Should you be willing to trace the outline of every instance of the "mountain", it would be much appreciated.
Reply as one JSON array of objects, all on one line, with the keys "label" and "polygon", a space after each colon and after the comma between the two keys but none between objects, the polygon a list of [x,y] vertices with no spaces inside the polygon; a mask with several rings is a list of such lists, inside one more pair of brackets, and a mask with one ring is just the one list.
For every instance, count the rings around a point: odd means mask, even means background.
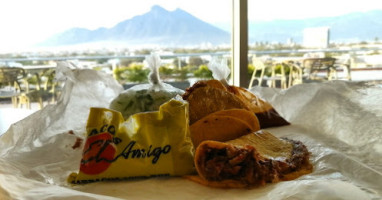
[{"label": "mountain", "polygon": [[264,22],[249,22],[249,38],[250,42],[263,41],[274,42],[272,41],[285,43],[291,37],[296,42],[301,43],[303,39],[303,31],[305,28],[318,27],[330,27],[330,41],[341,42],[368,41],[373,40],[377,37],[382,39],[382,10],[376,10],[374,11],[352,13],[340,16],[332,17],[325,17],[295,20],[276,20]]},{"label": "mountain", "polygon": [[44,46],[51,46],[72,45],[86,43],[115,43],[135,45],[144,44],[151,44],[171,46],[190,45],[199,45],[204,44],[221,45],[230,43],[230,34],[193,16],[181,9],[177,9],[173,11],[168,11],[159,6],[153,6],[149,12],[121,22],[109,29],[105,28],[100,28],[95,30],[91,30],[80,28],[74,28],[54,36],[41,44]]},{"label": "mountain", "polygon": [[[94,30],[90,30],[82,28],[74,28],[54,36],[41,44],[40,46],[57,46],[83,44],[95,44],[120,45],[124,46],[129,45],[159,45],[170,47],[199,46],[203,44],[220,45],[226,45],[230,44],[230,23],[211,25],[195,17],[181,9],[177,9],[173,11],[168,11],[159,6],[153,6],[150,11],[142,15],[136,16],[130,19],[123,21],[111,28],[101,28]],[[277,42],[284,43],[289,39],[301,44],[303,40],[303,32],[305,28],[320,27],[330,27],[330,41],[341,42],[369,41],[378,38],[382,38],[382,10],[376,10],[374,11],[352,13],[340,16],[332,17],[325,17],[294,20],[280,20],[253,22],[249,22],[249,42]]]}]

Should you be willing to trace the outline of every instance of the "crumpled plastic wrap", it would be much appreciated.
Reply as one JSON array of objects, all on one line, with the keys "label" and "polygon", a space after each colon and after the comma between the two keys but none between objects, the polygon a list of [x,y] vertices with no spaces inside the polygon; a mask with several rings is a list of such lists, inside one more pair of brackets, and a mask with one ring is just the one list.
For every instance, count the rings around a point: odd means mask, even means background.
[{"label": "crumpled plastic wrap", "polygon": [[[277,136],[300,140],[305,144],[311,153],[311,161],[314,167],[313,173],[301,177],[295,180],[276,183],[253,189],[219,189],[203,186],[183,178],[156,178],[111,182],[100,182],[83,185],[71,185],[66,182],[67,175],[78,169],[78,162],[81,158],[82,148],[74,148],[75,141],[84,137],[86,122],[90,107],[107,107],[112,99],[122,91],[122,87],[111,77],[91,70],[70,70],[61,67],[58,74],[67,79],[62,96],[55,105],[50,105],[28,117],[12,125],[8,131],[0,137],[0,199],[139,199],[381,199],[382,193],[382,109],[379,104],[382,97],[382,86],[338,81],[327,83],[315,83],[298,85],[286,90],[255,87],[250,90],[272,104],[280,114],[293,124],[268,130]],[[73,134],[68,134],[68,130],[73,130]]]}]

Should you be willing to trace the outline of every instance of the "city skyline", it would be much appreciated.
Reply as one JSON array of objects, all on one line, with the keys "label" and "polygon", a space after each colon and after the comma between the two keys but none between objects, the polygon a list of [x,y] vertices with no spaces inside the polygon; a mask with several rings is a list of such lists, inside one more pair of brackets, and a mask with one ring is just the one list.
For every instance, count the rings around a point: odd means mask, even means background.
[{"label": "city skyline", "polygon": [[[182,0],[162,0],[126,1],[127,0],[89,1],[85,0],[79,1],[69,0],[63,1],[55,0],[51,1],[47,0],[36,0],[32,1],[24,0],[15,0],[13,1],[1,1],[0,5],[3,9],[0,13],[0,23],[1,27],[0,38],[1,49],[24,48],[39,42],[53,35],[72,28],[77,27],[86,28],[92,30],[102,27],[110,28],[121,21],[146,13],[155,5],[159,5],[168,10],[172,10],[180,8],[188,12],[198,18],[212,24],[226,23],[231,21],[231,0],[188,1]],[[326,16],[334,16],[354,12],[361,12],[378,9],[382,10],[382,5],[377,5],[374,0],[367,0],[355,2],[350,2],[337,4],[333,4],[338,1],[321,1],[316,5],[305,5],[307,1],[297,0],[284,1],[278,0],[270,0],[266,1],[248,0],[248,16],[250,21],[258,20],[259,21],[281,19],[299,19]]]}]

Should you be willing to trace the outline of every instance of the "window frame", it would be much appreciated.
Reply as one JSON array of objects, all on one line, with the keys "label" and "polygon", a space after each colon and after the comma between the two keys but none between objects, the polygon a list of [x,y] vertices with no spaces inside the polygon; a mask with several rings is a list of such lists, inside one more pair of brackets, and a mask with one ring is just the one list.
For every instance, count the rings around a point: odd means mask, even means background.
[{"label": "window frame", "polygon": [[232,75],[231,84],[238,86],[247,88],[249,79],[247,73],[248,75],[248,0],[232,0],[232,32],[231,36],[232,56],[231,72]]}]

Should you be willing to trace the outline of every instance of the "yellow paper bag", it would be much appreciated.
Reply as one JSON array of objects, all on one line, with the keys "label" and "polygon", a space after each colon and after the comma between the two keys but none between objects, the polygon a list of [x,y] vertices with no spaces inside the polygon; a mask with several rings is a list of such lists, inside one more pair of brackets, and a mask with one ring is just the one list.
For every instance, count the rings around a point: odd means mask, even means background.
[{"label": "yellow paper bag", "polygon": [[125,122],[120,112],[104,108],[91,108],[87,125],[87,138],[84,146],[79,173],[72,173],[67,180],[71,183],[84,183],[107,180],[119,180],[145,177],[166,176],[179,176],[189,174],[194,172],[192,149],[192,144],[189,136],[188,113],[188,105],[186,102],[173,99],[160,106],[159,111],[138,113],[130,116]]}]

